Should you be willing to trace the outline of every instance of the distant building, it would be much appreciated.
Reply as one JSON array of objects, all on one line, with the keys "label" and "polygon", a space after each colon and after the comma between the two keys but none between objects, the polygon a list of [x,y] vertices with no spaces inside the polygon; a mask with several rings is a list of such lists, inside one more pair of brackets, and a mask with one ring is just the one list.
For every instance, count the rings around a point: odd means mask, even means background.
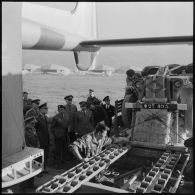
[{"label": "distant building", "polygon": [[26,74],[36,72],[36,71],[40,70],[41,67],[37,65],[31,64],[25,64],[22,71],[22,74]]},{"label": "distant building", "polygon": [[49,66],[45,66],[41,68],[41,72],[44,74],[56,74],[67,75],[71,74],[71,70],[65,67],[60,65],[53,64]]}]

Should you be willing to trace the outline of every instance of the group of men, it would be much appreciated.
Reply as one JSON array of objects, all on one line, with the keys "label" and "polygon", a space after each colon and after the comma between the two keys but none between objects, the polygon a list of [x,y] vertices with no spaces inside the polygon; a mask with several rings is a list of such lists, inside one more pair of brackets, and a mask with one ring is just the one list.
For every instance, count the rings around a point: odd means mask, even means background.
[{"label": "group of men", "polygon": [[76,105],[72,103],[73,97],[72,95],[65,96],[64,99],[66,103],[65,105],[58,105],[57,108],[58,112],[55,116],[51,118],[47,118],[47,114],[48,110],[47,103],[40,104],[40,99],[28,99],[28,93],[26,92],[23,93],[23,101],[24,107],[23,107],[25,127],[25,138],[27,146],[32,147],[36,147],[44,149],[45,169],[43,173],[48,173],[46,168],[49,154],[49,128],[54,138],[55,147],[54,162],[57,168],[60,164],[72,159],[72,157],[68,145],[73,142],[78,138],[80,138],[85,135],[94,131],[97,124],[101,123],[105,124],[106,130],[108,130],[107,135],[110,136],[110,130],[112,126],[112,118],[115,113],[115,107],[110,104],[110,99],[107,95],[102,101],[94,95],[94,90],[89,89],[89,94],[87,100],[79,102],[80,110],[78,110]]}]

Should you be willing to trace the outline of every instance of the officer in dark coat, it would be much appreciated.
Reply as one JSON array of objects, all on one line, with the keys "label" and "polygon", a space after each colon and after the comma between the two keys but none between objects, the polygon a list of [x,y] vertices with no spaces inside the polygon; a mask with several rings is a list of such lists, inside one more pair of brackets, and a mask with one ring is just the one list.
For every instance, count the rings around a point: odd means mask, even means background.
[{"label": "officer in dark coat", "polygon": [[58,105],[58,111],[59,113],[53,117],[51,125],[51,132],[53,133],[55,140],[55,146],[56,148],[55,153],[55,158],[57,168],[61,162],[63,162],[68,159],[68,141],[67,137],[68,131],[68,127],[70,122],[68,113],[65,111],[65,107],[62,105]]},{"label": "officer in dark coat", "polygon": [[27,111],[25,115],[25,119],[26,118],[33,116],[36,118],[38,117],[39,113],[39,109],[40,99],[35,99],[31,101],[32,105],[32,108]]},{"label": "officer in dark coat", "polygon": [[115,107],[114,106],[110,104],[110,100],[109,96],[107,96],[102,100],[106,103],[103,105],[102,105],[105,110],[106,110],[107,116],[108,114],[109,126],[107,127],[111,128],[112,126],[112,118],[115,114]]},{"label": "officer in dark coat", "polygon": [[[25,138],[26,146],[30,147],[39,148],[39,146],[40,146],[38,137],[35,127],[35,123],[37,122],[34,116],[30,117],[29,117],[24,120],[25,124],[25,128],[24,132],[25,134]],[[20,183],[19,187],[21,192],[25,192],[26,188],[30,188],[35,189],[34,182],[34,177],[33,177],[29,179],[21,183]]]},{"label": "officer in dark coat", "polygon": [[94,127],[100,122],[104,122],[104,123],[108,128],[110,125],[109,121],[108,116],[104,108],[101,105],[100,106],[98,101],[94,101],[94,103],[90,105],[90,110],[92,111],[94,119]]},{"label": "officer in dark coat", "polygon": [[93,103],[95,102],[99,104],[101,104],[101,100],[94,95],[94,90],[93,89],[89,89],[89,95],[87,99],[87,107],[89,108],[91,104],[95,104]]},{"label": "officer in dark coat", "polygon": [[70,121],[68,129],[69,142],[73,142],[76,138],[76,136],[74,130],[74,124],[75,118],[74,120],[75,114],[77,111],[77,106],[72,103],[73,97],[72,95],[67,95],[69,96],[65,96],[64,99],[66,101],[66,105],[63,107],[65,107],[65,111],[68,113]]},{"label": "officer in dark coat", "polygon": [[26,112],[30,109],[32,108],[32,103],[31,102],[32,100],[28,98],[28,93],[27,92],[23,92],[23,114],[25,117]]},{"label": "officer in dark coat", "polygon": [[78,138],[88,133],[93,131],[94,129],[94,120],[92,112],[88,109],[87,108],[87,103],[84,101],[80,101],[82,102],[79,102],[81,109],[81,110],[76,113],[75,116],[75,126],[74,124],[75,131],[77,135],[77,139]]},{"label": "officer in dark coat", "polygon": [[46,169],[47,162],[48,158],[49,150],[49,140],[48,123],[46,113],[47,115],[48,111],[47,103],[44,103],[39,106],[39,113],[37,119],[36,117],[37,122],[35,126],[35,127],[37,131],[38,136],[40,144],[40,148],[43,149],[44,149],[44,169],[43,173],[48,173],[48,171]]}]

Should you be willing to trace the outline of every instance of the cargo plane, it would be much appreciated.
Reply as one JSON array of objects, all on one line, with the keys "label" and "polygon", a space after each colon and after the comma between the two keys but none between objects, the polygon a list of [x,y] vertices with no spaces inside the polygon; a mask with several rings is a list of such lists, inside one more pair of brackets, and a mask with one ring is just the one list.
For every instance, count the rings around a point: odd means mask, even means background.
[{"label": "cargo plane", "polygon": [[96,2],[81,2],[77,3],[75,8],[70,12],[32,3],[22,2],[3,2],[2,5],[2,188],[7,188],[37,175],[42,171],[44,161],[43,154],[43,150],[29,147],[26,146],[24,136],[22,90],[22,49],[39,50],[46,50],[69,51],[74,52],[75,63],[78,69],[82,71],[88,71],[95,63],[97,54],[101,47],[116,46],[127,46],[175,44],[192,44],[193,36],[156,37],[146,38],[138,38],[101,40],[97,39]]}]

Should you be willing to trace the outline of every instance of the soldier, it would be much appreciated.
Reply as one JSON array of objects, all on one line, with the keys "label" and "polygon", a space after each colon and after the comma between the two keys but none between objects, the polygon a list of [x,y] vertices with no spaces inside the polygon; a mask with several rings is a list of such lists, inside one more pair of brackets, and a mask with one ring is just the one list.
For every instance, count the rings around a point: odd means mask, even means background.
[{"label": "soldier", "polygon": [[65,107],[62,105],[58,105],[58,114],[53,117],[51,125],[51,132],[53,133],[55,141],[55,148],[56,146],[55,154],[56,166],[59,167],[60,162],[65,162],[63,161],[68,160],[68,141],[67,137],[68,131],[69,122],[70,122],[68,113],[65,111]]},{"label": "soldier", "polygon": [[76,113],[75,114],[75,124],[74,126],[77,137],[80,137],[94,130],[94,120],[92,112],[88,109],[87,108],[87,103],[84,101],[80,102],[79,103],[81,110]]},{"label": "soldier", "polygon": [[73,128],[74,124],[74,120],[75,114],[77,111],[77,106],[72,103],[73,97],[72,95],[67,95],[69,96],[64,97],[65,101],[66,101],[65,110],[69,115],[69,119],[70,121],[68,129],[68,132],[69,142],[73,142],[76,138],[76,136],[74,130],[73,131],[74,127]]},{"label": "soldier", "polygon": [[106,111],[108,118],[109,122],[109,126],[107,127],[111,128],[112,126],[112,118],[115,114],[115,107],[114,106],[110,104],[110,100],[109,96],[107,96],[102,100],[106,103],[103,105],[103,107]]},{"label": "soldier", "polygon": [[108,116],[104,108],[101,105],[100,106],[98,101],[94,101],[94,103],[90,105],[90,110],[92,111],[94,119],[94,127],[98,124],[96,123],[103,122],[105,123],[103,124],[105,124],[109,127],[110,125]]},{"label": "soldier", "polygon": [[23,92],[23,114],[25,117],[26,112],[30,109],[32,108],[32,103],[31,102],[32,100],[28,98],[28,93],[27,92]]},{"label": "soldier", "polygon": [[26,112],[25,117],[26,118],[33,116],[34,116],[36,119],[39,114],[39,109],[40,99],[35,99],[31,101],[32,105],[32,108]]},{"label": "soldier", "polygon": [[98,99],[94,94],[94,90],[93,89],[89,89],[89,95],[87,99],[87,107],[89,108],[91,104],[95,103],[93,102],[98,102],[98,104],[101,104],[101,100]]},{"label": "soldier", "polygon": [[39,113],[36,119],[37,121],[35,127],[37,131],[38,136],[40,144],[40,148],[43,149],[44,149],[44,168],[45,170],[42,172],[47,174],[49,172],[46,170],[47,160],[48,160],[49,148],[49,140],[48,123],[46,113],[47,115],[48,111],[47,103],[44,103],[39,106]]},{"label": "soldier", "polygon": [[[25,138],[26,146],[31,147],[39,148],[40,144],[39,143],[38,135],[37,135],[35,127],[35,123],[37,122],[34,116],[30,117],[29,117],[24,120],[25,124]],[[30,188],[35,189],[34,182],[34,177],[31,177],[33,178],[27,180],[27,181],[22,182],[19,187],[21,192],[24,192],[25,190],[25,188]]]},{"label": "soldier", "polygon": [[107,128],[104,124],[100,124],[100,123],[96,125],[95,129],[96,130],[92,132],[83,136],[75,141],[71,144],[70,143],[69,148],[79,161],[84,162],[88,161],[90,157],[91,157],[98,154],[102,151],[102,148],[111,144],[111,143],[128,142],[129,138],[119,138],[113,137],[111,138],[107,137]]}]

